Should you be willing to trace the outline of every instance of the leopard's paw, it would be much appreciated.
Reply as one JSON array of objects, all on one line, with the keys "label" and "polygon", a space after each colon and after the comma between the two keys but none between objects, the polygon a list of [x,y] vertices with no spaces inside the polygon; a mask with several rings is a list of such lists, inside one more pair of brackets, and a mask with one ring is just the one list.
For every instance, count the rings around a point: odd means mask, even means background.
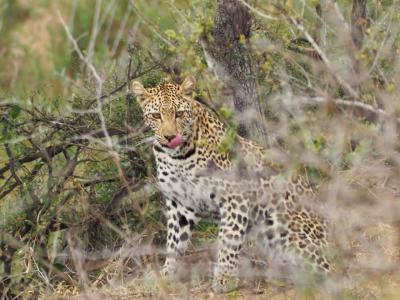
[{"label": "leopard's paw", "polygon": [[215,293],[226,293],[234,290],[237,289],[238,285],[238,281],[239,281],[237,277],[217,277],[219,278],[215,278],[212,285],[212,288]]}]

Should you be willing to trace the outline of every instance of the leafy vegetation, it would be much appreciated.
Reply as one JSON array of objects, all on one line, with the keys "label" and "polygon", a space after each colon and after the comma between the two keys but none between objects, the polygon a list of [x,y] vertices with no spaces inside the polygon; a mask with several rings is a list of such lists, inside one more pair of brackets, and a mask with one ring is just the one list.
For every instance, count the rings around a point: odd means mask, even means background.
[{"label": "leafy vegetation", "polygon": [[[187,75],[195,75],[198,81],[196,99],[206,104],[220,116],[230,128],[221,151],[230,151],[237,135],[237,124],[252,117],[237,112],[231,91],[223,80],[218,79],[201,41],[213,42],[214,19],[221,1],[179,0],[44,1],[2,0],[0,7],[0,299],[31,299],[80,294],[90,297],[167,297],[173,293],[198,293],[200,298],[207,297],[208,283],[206,276],[195,277],[187,287],[171,287],[149,271],[156,270],[162,260],[165,231],[162,196],[156,188],[151,150],[151,132],[144,128],[140,109],[129,89],[129,81],[139,79],[146,87],[168,81],[180,82]],[[400,61],[400,4],[398,0],[376,1],[347,0],[335,1],[258,1],[237,1],[249,10],[252,20],[251,35],[240,35],[239,41],[249,52],[252,75],[248,80],[254,80],[268,143],[267,158],[286,170],[294,169],[306,175],[319,192],[326,208],[320,212],[334,225],[332,249],[338,273],[326,286],[285,287],[289,297],[348,299],[394,299],[400,295],[398,260],[400,256],[399,143],[398,132]],[[216,225],[207,218],[199,227],[189,257],[198,262],[209,262],[210,255],[201,256],[203,247],[207,248],[216,239]],[[284,288],[273,279],[268,279],[258,290],[250,283],[231,297],[254,297],[254,291],[278,297]],[[367,15],[358,15],[352,8],[357,3],[365,4]],[[239,61],[243,54],[238,52],[233,57]]]}]

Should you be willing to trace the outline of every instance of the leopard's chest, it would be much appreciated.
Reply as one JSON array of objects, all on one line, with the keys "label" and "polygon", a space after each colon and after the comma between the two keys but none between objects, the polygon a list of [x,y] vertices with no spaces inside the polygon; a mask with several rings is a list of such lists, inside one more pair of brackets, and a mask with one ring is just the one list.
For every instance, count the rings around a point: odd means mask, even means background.
[{"label": "leopard's chest", "polygon": [[217,183],[213,184],[209,179],[204,176],[198,176],[204,169],[207,163],[207,159],[199,158],[196,154],[187,159],[175,159],[165,154],[156,153],[157,173],[158,184],[161,191],[168,198],[177,201],[182,205],[194,209],[196,212],[203,213],[217,214],[218,208],[218,204],[215,198],[215,190],[218,188]]}]

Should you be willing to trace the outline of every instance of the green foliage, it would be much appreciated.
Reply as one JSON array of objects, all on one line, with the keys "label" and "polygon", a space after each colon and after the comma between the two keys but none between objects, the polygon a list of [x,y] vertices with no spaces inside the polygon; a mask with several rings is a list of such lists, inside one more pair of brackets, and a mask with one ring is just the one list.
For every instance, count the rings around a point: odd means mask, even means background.
[{"label": "green foliage", "polygon": [[236,123],[233,118],[234,114],[232,110],[225,106],[220,107],[220,112],[222,116],[226,121],[227,119],[228,125],[225,134],[221,142],[218,146],[218,150],[222,153],[228,154],[232,157],[234,157],[234,152],[233,152],[237,137],[237,129],[238,125]]},{"label": "green foliage", "polygon": [[[210,37],[217,1],[204,0],[132,1],[36,1],[34,6],[27,1],[3,0],[0,5],[0,168],[14,164],[0,175],[0,230],[7,232],[26,246],[11,253],[11,290],[14,296],[23,293],[24,288],[43,291],[59,279],[25,249],[30,249],[58,270],[76,278],[71,261],[64,262],[60,255],[68,251],[67,233],[73,228],[81,235],[82,251],[106,248],[117,251],[126,241],[127,236],[142,235],[146,243],[158,245],[165,244],[165,230],[161,195],[154,192],[154,167],[148,142],[142,142],[152,134],[143,130],[141,110],[137,102],[127,97],[127,64],[131,60],[130,76],[137,75],[146,88],[172,79],[180,82],[187,75],[195,75],[198,81],[198,95],[214,103],[228,128],[218,151],[234,155],[237,132],[236,113],[223,102],[222,88],[208,68],[199,39],[205,36]],[[325,12],[326,30],[317,30],[319,18],[315,9],[321,1],[245,1],[254,8],[252,34],[249,42],[254,74],[257,80],[261,106],[267,118],[266,125],[272,140],[285,155],[281,157],[270,155],[279,166],[288,165],[306,175],[315,187],[329,181],[332,173],[346,171],[363,166],[372,160],[382,160],[388,165],[396,165],[377,144],[380,128],[363,119],[357,119],[351,114],[330,106],[320,109],[313,107],[304,114],[285,114],[282,102],[287,89],[293,95],[326,96],[333,99],[347,97],[347,92],[326,68],[300,30],[290,22],[288,17],[293,17],[322,45],[337,74],[349,82],[352,77],[348,73],[349,56],[340,32],[335,32],[334,13],[340,13],[347,23],[351,24],[351,0],[337,1],[338,11]],[[398,1],[368,1],[368,11],[371,22],[365,33],[362,47],[351,53],[357,61],[356,65],[373,79],[357,89],[362,103],[384,108],[398,98],[398,57],[400,46],[399,26]],[[103,79],[101,93],[102,121],[98,113],[97,84],[90,69],[79,57],[63,27],[58,11],[82,51]],[[200,222],[194,243],[204,245],[217,236],[217,226],[210,218]],[[127,183],[132,183],[128,196],[114,202]],[[71,173],[64,178],[75,157],[78,162]],[[0,262],[0,278],[5,274],[5,262]],[[109,141],[102,133],[103,124],[110,133]],[[0,256],[9,248],[1,241]],[[99,5],[99,22],[95,22],[96,5]],[[393,103],[393,113],[400,110],[399,104]],[[305,296],[312,296],[313,289],[304,291]],[[37,159],[20,161],[35,154]],[[61,146],[65,148],[55,154],[51,152]],[[338,141],[336,133],[345,132]],[[48,279],[41,274],[50,274]]]},{"label": "green foliage", "polygon": [[210,218],[206,218],[200,220],[196,228],[196,232],[195,243],[201,246],[210,243],[210,241],[214,239],[218,234],[218,227],[216,223]]}]

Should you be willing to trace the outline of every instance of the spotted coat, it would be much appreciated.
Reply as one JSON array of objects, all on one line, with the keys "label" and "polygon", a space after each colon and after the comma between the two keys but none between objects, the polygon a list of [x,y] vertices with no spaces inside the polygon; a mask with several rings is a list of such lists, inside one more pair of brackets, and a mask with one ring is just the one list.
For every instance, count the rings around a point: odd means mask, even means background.
[{"label": "spotted coat", "polygon": [[[327,246],[326,227],[325,223],[305,205],[314,195],[308,184],[298,176],[271,175],[268,171],[263,155],[264,149],[252,142],[238,136],[235,148],[235,159],[228,153],[221,150],[221,144],[226,136],[225,126],[207,109],[191,97],[195,82],[190,76],[180,85],[169,83],[146,89],[138,82],[132,82],[132,88],[137,96],[143,111],[145,123],[153,129],[155,137],[153,148],[157,166],[157,175],[159,186],[166,198],[167,216],[167,256],[163,271],[163,275],[173,275],[177,269],[178,258],[184,254],[199,218],[210,216],[219,222],[218,253],[214,274],[213,289],[217,292],[226,292],[236,287],[238,271],[238,259],[246,237],[253,237],[268,256],[291,262],[301,268],[306,267],[319,272],[329,272],[330,265],[324,254]],[[177,147],[168,147],[171,138],[180,140]]]}]

